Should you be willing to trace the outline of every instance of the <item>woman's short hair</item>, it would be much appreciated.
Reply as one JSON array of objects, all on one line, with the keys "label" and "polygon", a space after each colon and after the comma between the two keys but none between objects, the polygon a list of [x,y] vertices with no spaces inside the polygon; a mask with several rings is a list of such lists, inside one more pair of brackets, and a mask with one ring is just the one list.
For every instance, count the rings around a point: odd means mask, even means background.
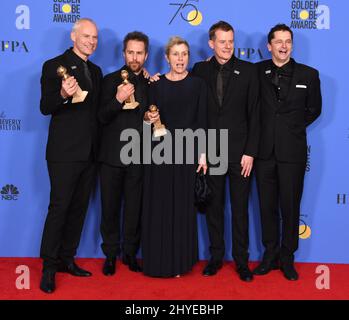
[{"label": "woman's short hair", "polygon": [[170,50],[173,46],[178,45],[185,44],[188,49],[188,54],[189,52],[189,45],[187,41],[182,38],[178,36],[174,36],[170,38],[165,48],[165,53],[168,58],[170,51]]}]

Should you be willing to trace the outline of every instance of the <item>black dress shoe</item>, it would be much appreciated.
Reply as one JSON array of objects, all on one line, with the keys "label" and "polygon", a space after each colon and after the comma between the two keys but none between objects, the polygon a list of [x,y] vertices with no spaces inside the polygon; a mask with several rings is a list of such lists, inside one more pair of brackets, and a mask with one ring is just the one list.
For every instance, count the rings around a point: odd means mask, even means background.
[{"label": "black dress shoe", "polygon": [[40,284],[40,288],[43,292],[48,293],[52,293],[54,292],[56,287],[55,284],[55,272],[51,271],[44,271],[42,275],[42,276]]},{"label": "black dress shoe", "polygon": [[237,267],[237,271],[241,280],[247,282],[251,282],[253,279],[253,275],[248,266],[246,265],[242,265]]},{"label": "black dress shoe", "polygon": [[218,271],[219,270],[221,269],[223,265],[222,261],[220,261],[210,260],[204,269],[202,273],[205,276],[211,276],[215,275]]},{"label": "black dress shoe", "polygon": [[268,261],[263,261],[253,270],[253,274],[258,275],[264,275],[269,273],[270,271],[279,269],[279,266],[277,262],[273,261],[272,262]]},{"label": "black dress shoe", "polygon": [[61,272],[68,273],[74,276],[83,277],[88,277],[92,275],[92,273],[79,267],[78,267],[74,262],[67,265],[61,265],[59,269],[58,268],[58,272]]},{"label": "black dress shoe", "polygon": [[298,274],[296,270],[295,269],[293,264],[286,264],[281,266],[281,270],[283,273],[286,279],[291,280],[289,281],[294,281],[298,280]]},{"label": "black dress shoe", "polygon": [[135,256],[128,255],[124,255],[122,261],[124,265],[128,265],[130,271],[137,272],[141,272],[143,271],[142,267],[138,265],[137,261]]},{"label": "black dress shoe", "polygon": [[116,259],[106,258],[103,267],[103,274],[107,276],[111,276],[111,275],[115,274],[116,264]]}]

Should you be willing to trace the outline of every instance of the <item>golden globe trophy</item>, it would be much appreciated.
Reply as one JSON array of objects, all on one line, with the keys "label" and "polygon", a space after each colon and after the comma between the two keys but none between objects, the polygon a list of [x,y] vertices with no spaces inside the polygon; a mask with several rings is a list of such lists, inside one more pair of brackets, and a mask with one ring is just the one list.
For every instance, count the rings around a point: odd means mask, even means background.
[{"label": "golden globe trophy", "polygon": [[[154,123],[153,131],[154,137],[160,137],[166,135],[167,133],[165,125],[162,124],[159,117],[159,120],[158,120],[155,122]],[[152,113],[159,112],[159,110],[156,105],[150,105],[149,109],[149,113],[150,111]]]},{"label": "golden globe trophy", "polygon": [[[81,89],[79,85],[78,84],[78,88],[76,92],[73,96],[72,103],[76,103],[83,102],[85,99],[88,93],[88,91],[84,91]],[[67,70],[64,66],[60,65],[57,69],[57,75],[63,79],[66,80],[71,76],[67,73]]]},{"label": "golden globe trophy", "polygon": [[[126,98],[123,108],[124,110],[131,109],[135,109],[137,106],[138,108],[139,103],[136,101],[135,100],[134,94],[132,94],[127,100]],[[122,84],[126,85],[126,84],[130,83],[128,80],[129,74],[127,70],[122,70],[121,73],[121,77],[123,80]]]}]

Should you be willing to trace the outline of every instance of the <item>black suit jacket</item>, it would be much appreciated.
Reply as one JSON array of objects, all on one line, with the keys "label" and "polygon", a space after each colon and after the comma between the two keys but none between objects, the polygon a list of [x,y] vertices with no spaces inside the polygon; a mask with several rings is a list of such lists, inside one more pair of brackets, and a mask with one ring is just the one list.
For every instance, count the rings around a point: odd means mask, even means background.
[{"label": "black suit jacket", "polygon": [[82,90],[87,90],[87,84],[84,76],[82,64],[83,60],[76,55],[70,48],[63,54],[45,62],[42,69],[41,84],[41,93],[40,110],[45,115],[51,115],[46,153],[46,158],[48,161],[65,162],[86,161],[90,159],[92,151],[97,156],[98,144],[98,126],[97,109],[99,102],[100,85],[102,77],[102,71],[98,66],[89,61],[87,62],[91,75],[93,83],[93,89],[89,91],[84,102],[71,104],[71,97],[66,104],[60,94],[61,86],[61,79],[57,74],[57,68],[61,65],[67,68],[67,72],[77,80]]},{"label": "black suit jacket", "polygon": [[321,113],[322,102],[320,86],[319,74],[317,70],[305,65],[294,62],[294,69],[288,94],[286,100],[282,103],[278,103],[275,91],[271,81],[272,60],[268,60],[257,63],[261,89],[261,137],[258,157],[262,159],[269,159],[274,152],[276,160],[290,162],[305,162],[307,157],[306,127],[314,121]]},{"label": "black suit jacket", "polygon": [[[193,68],[192,72],[205,80],[208,86],[208,129],[228,129],[228,162],[240,162],[243,154],[255,157],[257,153],[259,138],[259,90],[258,77],[255,65],[251,63],[238,59],[233,56],[229,64],[230,69],[230,76],[224,94],[222,106],[219,105],[216,87],[218,71],[215,66],[216,62],[214,57],[209,61],[196,63]],[[217,149],[219,144],[217,141]]]},{"label": "black suit jacket", "polygon": [[[148,81],[141,74],[137,77],[125,65],[121,69],[105,76],[103,80],[101,100],[101,104],[99,114],[99,118],[102,123],[102,133],[101,146],[98,159],[101,162],[115,166],[124,166],[120,158],[120,152],[123,146],[129,142],[120,141],[120,136],[123,130],[128,129],[136,129],[140,135],[142,134],[143,119],[144,114],[148,107]],[[128,70],[129,74],[129,81],[135,85],[135,100],[139,102],[139,106],[132,110],[122,110],[123,105],[118,102],[116,98],[117,87],[122,83],[121,72],[124,69]],[[135,148],[140,148],[142,144],[135,144]]]}]

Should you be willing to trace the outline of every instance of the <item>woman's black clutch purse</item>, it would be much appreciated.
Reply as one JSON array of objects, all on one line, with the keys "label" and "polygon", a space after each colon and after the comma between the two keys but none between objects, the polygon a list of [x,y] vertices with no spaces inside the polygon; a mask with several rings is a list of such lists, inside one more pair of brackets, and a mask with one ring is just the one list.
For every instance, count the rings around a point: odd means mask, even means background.
[{"label": "woman's black clutch purse", "polygon": [[195,204],[199,212],[204,213],[205,213],[207,205],[209,204],[211,197],[211,191],[207,183],[206,176],[201,169],[200,172],[196,174],[195,189]]}]

